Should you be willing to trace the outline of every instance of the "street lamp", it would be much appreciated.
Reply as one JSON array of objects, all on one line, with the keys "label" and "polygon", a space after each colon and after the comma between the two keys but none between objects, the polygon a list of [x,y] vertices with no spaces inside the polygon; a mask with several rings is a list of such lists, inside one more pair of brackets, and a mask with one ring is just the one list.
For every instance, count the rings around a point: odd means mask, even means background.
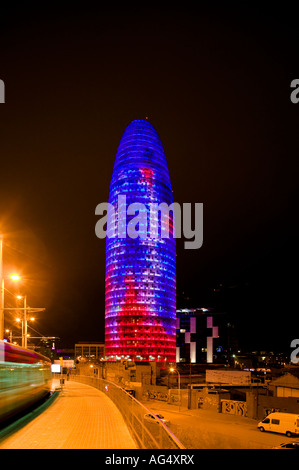
[{"label": "street lamp", "polygon": [[[0,284],[1,288],[0,299],[0,340],[4,340],[4,284],[3,263],[3,234],[0,234]],[[13,281],[17,281],[20,280],[20,276],[16,275],[17,274],[13,274],[9,276]]]},{"label": "street lamp", "polygon": [[8,332],[9,334],[9,342],[12,343],[12,330],[7,329],[5,330],[7,334]]},{"label": "street lamp", "polygon": [[[3,241],[1,235],[0,238],[0,279],[1,285],[0,306],[0,340],[4,340],[4,309],[5,311],[4,304],[4,293],[5,289],[4,285],[3,264],[2,260],[3,256]],[[21,280],[21,277],[17,274],[13,273],[8,276],[12,281],[17,282]]]},{"label": "street lamp", "polygon": [[[27,296],[20,296],[20,295],[16,297],[19,299],[24,299],[24,317],[23,315],[24,321],[22,321],[22,347],[27,348],[27,336],[28,338],[27,329],[27,322],[28,324],[27,317]],[[24,332],[23,329],[23,324],[24,326]]]},{"label": "street lamp", "polygon": [[177,372],[178,374],[178,383],[179,399],[179,412],[180,410],[181,395],[180,386],[180,375],[179,371],[175,368],[170,368],[170,370],[169,368],[170,372]]},{"label": "street lamp", "polygon": [[10,279],[16,282],[17,281],[21,280],[21,277],[17,274],[13,274],[15,273],[9,275],[9,277]]},{"label": "street lamp", "polygon": [[[26,296],[22,297],[17,295],[18,300],[24,298],[24,308],[20,309],[21,308],[4,308],[4,290],[5,292],[4,284],[3,261],[3,236],[4,235],[0,234],[0,341],[4,339],[4,310],[24,310],[24,333],[22,327],[22,346],[26,346],[24,347],[27,348],[27,312],[33,312],[44,311],[46,308],[31,308],[27,307]],[[13,273],[8,276],[12,281],[16,282],[21,280],[21,277],[17,274]],[[23,325],[23,319],[22,322]]]},{"label": "street lamp", "polygon": [[[22,347],[27,348],[27,339],[30,335],[28,333],[28,320],[33,321],[36,319],[33,317],[27,318],[27,314],[29,310],[34,310],[27,306],[27,296],[22,296],[18,295],[17,298],[18,300],[24,299],[24,309],[23,307],[24,313],[22,323]],[[41,310],[43,309],[34,309],[36,311]],[[18,317],[17,321],[21,321]]]}]

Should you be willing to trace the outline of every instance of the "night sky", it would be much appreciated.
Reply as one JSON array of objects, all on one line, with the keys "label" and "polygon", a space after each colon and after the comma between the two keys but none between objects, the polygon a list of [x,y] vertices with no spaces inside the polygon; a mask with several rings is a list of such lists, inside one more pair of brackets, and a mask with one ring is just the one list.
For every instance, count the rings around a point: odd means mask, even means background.
[{"label": "night sky", "polygon": [[[29,306],[46,307],[46,311],[38,314],[35,329],[45,335],[60,336],[60,346],[72,347],[76,341],[104,341],[104,302],[105,242],[95,236],[95,208],[99,203],[108,201],[109,185],[118,144],[126,127],[133,119],[148,118],[158,132],[165,149],[176,203],[202,202],[204,206],[204,244],[200,250],[184,250],[182,239],[177,244],[177,307],[214,307],[229,314],[237,324],[241,348],[252,350],[256,348],[290,352],[290,342],[298,336],[297,265],[297,206],[299,104],[292,104],[290,82],[299,76],[298,65],[299,29],[294,11],[254,8],[195,7],[198,2],[181,3],[181,7],[128,6],[100,8],[94,2],[68,3],[68,7],[55,7],[52,2],[42,9],[25,4],[0,9],[0,77],[6,85],[6,103],[0,105],[0,153],[1,157],[0,188],[0,228],[5,237],[4,265],[6,272],[14,268],[22,273],[23,279],[18,292],[27,293]],[[16,292],[16,287],[6,284],[9,290]]]}]

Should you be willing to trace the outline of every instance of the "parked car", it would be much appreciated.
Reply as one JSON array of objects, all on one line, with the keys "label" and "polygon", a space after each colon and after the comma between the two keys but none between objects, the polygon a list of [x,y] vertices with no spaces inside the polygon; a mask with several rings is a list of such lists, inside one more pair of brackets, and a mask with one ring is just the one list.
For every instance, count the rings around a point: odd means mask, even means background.
[{"label": "parked car", "polygon": [[299,442],[291,442],[287,443],[283,443],[278,446],[273,447],[273,449],[295,449],[299,450]]},{"label": "parked car", "polygon": [[164,418],[164,416],[160,414],[156,414],[155,416],[157,416],[165,425],[169,425],[170,423],[170,421],[168,419]]},{"label": "parked car", "polygon": [[153,414],[147,413],[149,414],[145,414],[144,417],[146,421],[154,423],[159,424],[159,421],[156,419],[159,418],[165,425],[169,425],[170,423],[170,421],[164,418],[164,416],[160,414]]}]

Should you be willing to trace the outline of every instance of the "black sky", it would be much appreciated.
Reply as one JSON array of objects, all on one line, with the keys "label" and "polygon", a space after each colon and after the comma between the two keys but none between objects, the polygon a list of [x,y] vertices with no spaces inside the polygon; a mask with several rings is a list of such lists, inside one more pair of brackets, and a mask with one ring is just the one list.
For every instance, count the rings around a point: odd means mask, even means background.
[{"label": "black sky", "polygon": [[0,21],[0,77],[6,84],[6,103],[0,106],[0,153],[1,157],[0,218],[1,229],[6,235],[5,266],[21,267],[25,280],[22,287],[30,305],[47,307],[46,312],[40,314],[36,326],[43,334],[60,336],[62,345],[69,346],[80,340],[104,340],[104,298],[105,242],[95,237],[95,207],[101,202],[107,201],[114,160],[121,135],[131,120],[148,116],[160,136],[166,153],[176,202],[204,202],[204,246],[198,250],[183,250],[182,242],[178,242],[177,271],[178,306],[213,306],[229,312],[236,318],[242,347],[289,350],[290,342],[298,336],[297,289],[297,203],[299,106],[290,102],[290,82],[298,76],[298,56],[299,36],[295,13],[273,7],[265,11],[253,6],[241,9],[212,6],[198,7],[196,2],[170,8],[134,6],[100,8],[89,2],[65,3],[63,7],[31,7],[31,2],[2,9]]}]

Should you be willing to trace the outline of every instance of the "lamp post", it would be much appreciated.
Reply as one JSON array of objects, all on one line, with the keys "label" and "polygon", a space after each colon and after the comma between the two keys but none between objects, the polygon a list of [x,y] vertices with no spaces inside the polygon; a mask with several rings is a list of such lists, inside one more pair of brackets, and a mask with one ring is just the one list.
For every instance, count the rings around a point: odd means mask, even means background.
[{"label": "lamp post", "polygon": [[[24,314],[22,318],[17,318],[17,322],[21,322],[22,326],[22,347],[27,348],[27,339],[29,335],[28,334],[28,328],[27,330],[28,324],[28,320],[34,321],[36,319],[33,317],[28,318],[26,313],[45,311],[45,308],[32,308],[28,306],[27,305],[27,298],[25,295],[24,300],[24,307],[22,308],[12,308],[14,309],[9,308],[9,310],[15,310],[20,311],[20,310],[24,311]],[[22,298],[24,297],[18,296],[18,298]],[[53,337],[48,337],[51,338]]]},{"label": "lamp post", "polygon": [[[4,235],[0,234],[0,340],[4,340],[4,310],[20,310],[22,309],[10,308],[4,308],[4,290],[5,292],[4,284],[3,261],[3,236]],[[22,346],[27,347],[27,312],[29,309],[27,306],[27,298],[28,297],[24,296],[24,308],[21,310],[24,310],[24,320],[22,321]],[[21,277],[17,274],[10,274],[9,277],[12,281],[16,282],[21,280]],[[40,311],[44,311],[46,308],[33,308],[35,309],[30,308],[30,310],[35,312]],[[19,299],[23,297],[18,296]],[[24,325],[24,332],[23,330]]]},{"label": "lamp post", "polygon": [[[4,304],[4,290],[5,292],[4,284],[3,263],[3,238],[1,234],[0,237],[0,281],[1,285],[0,306],[0,340],[4,340],[4,309],[5,311]],[[14,281],[18,281],[21,279],[19,275],[15,274],[11,274],[10,273],[9,278]]]},{"label": "lamp post", "polygon": [[12,343],[12,330],[6,329],[6,333],[9,333],[9,342]]},{"label": "lamp post", "polygon": [[27,343],[28,329],[27,310],[28,310],[27,303],[27,295],[23,296],[17,296],[18,299],[24,299],[24,309],[23,307],[24,313],[22,323],[22,348],[23,346],[26,350],[27,348]]},{"label": "lamp post", "polygon": [[170,370],[169,368],[170,372],[175,372],[175,370],[178,374],[178,383],[179,399],[179,412],[180,410],[181,397],[180,384],[180,375],[179,371],[175,368],[170,368]]},{"label": "lamp post", "polygon": [[23,348],[24,329],[24,322],[21,318],[17,318],[16,320],[17,322],[21,322],[21,342],[22,340],[21,344]]},{"label": "lamp post", "polygon": [[[23,345],[26,350],[27,346],[27,296],[24,296],[24,341],[23,340],[22,343],[22,347]],[[23,343],[23,341],[24,342],[24,346]]]}]

